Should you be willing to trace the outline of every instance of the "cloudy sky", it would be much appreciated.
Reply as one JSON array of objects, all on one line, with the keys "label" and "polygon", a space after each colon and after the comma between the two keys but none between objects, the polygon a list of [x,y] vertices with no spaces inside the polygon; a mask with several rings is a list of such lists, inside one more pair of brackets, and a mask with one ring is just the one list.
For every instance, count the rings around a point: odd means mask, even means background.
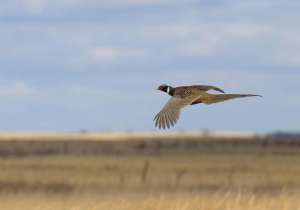
[{"label": "cloudy sky", "polygon": [[222,104],[193,106],[183,112],[178,124],[173,130],[211,130],[268,132],[280,130],[287,131],[300,131],[300,12],[300,2],[292,0],[254,0],[250,1],[234,0],[11,0],[1,2],[0,13],[0,97],[0,131],[78,131],[84,129],[91,131],[155,130],[153,123],[153,117],[168,100],[168,96],[156,90],[157,86],[163,82],[171,85],[204,84],[215,85],[231,93],[255,93],[263,95],[263,98],[251,98],[229,101]]}]

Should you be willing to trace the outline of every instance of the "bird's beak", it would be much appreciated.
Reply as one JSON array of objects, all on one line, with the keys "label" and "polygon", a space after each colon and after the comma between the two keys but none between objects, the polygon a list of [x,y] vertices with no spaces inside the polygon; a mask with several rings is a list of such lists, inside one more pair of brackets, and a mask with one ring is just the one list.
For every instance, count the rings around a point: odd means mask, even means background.
[{"label": "bird's beak", "polygon": [[156,90],[160,90],[159,86]]}]

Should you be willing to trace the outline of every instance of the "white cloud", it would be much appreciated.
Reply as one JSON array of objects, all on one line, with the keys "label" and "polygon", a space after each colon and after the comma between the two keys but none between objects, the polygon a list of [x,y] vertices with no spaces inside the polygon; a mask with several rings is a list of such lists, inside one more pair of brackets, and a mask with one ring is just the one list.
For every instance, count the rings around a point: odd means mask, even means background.
[{"label": "white cloud", "polygon": [[232,24],[228,23],[230,24],[225,24],[223,29],[226,34],[233,37],[244,38],[253,38],[258,37],[262,35],[266,34],[272,31],[272,27],[271,26],[258,23],[254,24],[250,24],[246,23],[242,24],[243,23]]},{"label": "white cloud", "polygon": [[174,30],[174,27],[165,27],[164,31],[171,31],[166,34],[173,34],[170,36],[177,37],[183,41],[177,45],[179,53],[189,56],[212,56],[220,50],[226,50],[237,44],[246,44],[251,39],[254,41],[261,36],[263,36],[268,33],[270,29],[264,25],[254,24],[232,24],[222,23],[224,24],[216,25],[203,24],[199,25],[187,25],[183,27],[177,27],[177,30]]},{"label": "white cloud", "polygon": [[37,91],[33,88],[27,84],[21,81],[14,81],[7,83],[5,81],[5,84],[1,83],[0,84],[0,96],[3,97],[23,97],[31,95],[36,93]]},{"label": "white cloud", "polygon": [[107,1],[102,1],[103,4],[123,5],[125,4],[128,5],[162,5],[179,4],[184,4],[192,2],[195,2],[195,0],[105,0]]},{"label": "white cloud", "polygon": [[69,92],[76,95],[98,95],[96,94],[100,95],[101,91],[97,88],[95,87],[91,87],[87,85],[76,84],[72,84],[70,85],[69,85],[65,87],[63,87],[67,93],[68,92]]},{"label": "white cloud", "polygon": [[191,42],[186,44],[181,47],[180,47],[179,51],[186,55],[199,56],[208,56],[213,55],[216,50],[221,47],[222,43],[221,42],[223,41],[216,36],[212,35],[207,35],[209,36],[204,36],[200,39],[191,43]]},{"label": "white cloud", "polygon": [[92,61],[97,62],[114,62],[121,56],[121,52],[119,49],[106,47],[97,47],[90,49],[90,57]]},{"label": "white cloud", "polygon": [[39,15],[43,14],[44,11],[48,5],[46,4],[48,3],[47,0],[26,0],[24,1],[25,7],[26,9],[29,14],[34,15]]},{"label": "white cloud", "polygon": [[[278,49],[278,52],[277,49],[274,53],[263,56],[263,60],[264,62],[269,64],[282,66],[286,67],[295,67],[295,66],[299,67],[300,65],[300,47],[299,45],[297,51],[294,46],[294,50],[293,48],[282,50]],[[283,68],[282,70],[284,71],[285,69]]]},{"label": "white cloud", "polygon": [[12,0],[8,2],[9,3],[4,2],[0,9],[0,13],[11,14],[17,14],[20,12],[24,12],[31,15],[39,15],[43,14],[45,10],[68,9],[72,8],[95,7],[111,7],[134,6],[138,6],[161,5],[180,5],[189,3],[196,2],[196,0],[99,0],[41,0]]},{"label": "white cloud", "polygon": [[140,49],[123,48],[109,47],[94,47],[90,49],[89,50],[89,57],[91,61],[91,62],[98,63],[114,63],[127,60],[134,60],[136,61],[141,59],[144,58],[145,54],[144,50]]}]

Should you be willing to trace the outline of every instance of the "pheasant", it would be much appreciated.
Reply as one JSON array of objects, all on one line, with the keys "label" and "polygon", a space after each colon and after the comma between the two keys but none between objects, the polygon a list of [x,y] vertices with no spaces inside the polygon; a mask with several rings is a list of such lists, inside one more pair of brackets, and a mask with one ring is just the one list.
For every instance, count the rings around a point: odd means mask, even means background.
[{"label": "pheasant", "polygon": [[[168,85],[160,85],[157,89],[166,93],[171,96],[170,100],[167,102],[160,112],[156,115],[154,119],[155,123],[155,127],[165,129],[175,125],[179,118],[181,110],[185,107],[189,105],[193,105],[201,103],[207,104],[207,105],[224,101],[237,98],[258,96],[262,97],[261,95],[247,94],[225,94],[225,92],[219,88],[214,86],[204,85],[181,86],[177,87],[172,87]],[[206,91],[213,90],[223,93],[221,94],[211,94]]]}]

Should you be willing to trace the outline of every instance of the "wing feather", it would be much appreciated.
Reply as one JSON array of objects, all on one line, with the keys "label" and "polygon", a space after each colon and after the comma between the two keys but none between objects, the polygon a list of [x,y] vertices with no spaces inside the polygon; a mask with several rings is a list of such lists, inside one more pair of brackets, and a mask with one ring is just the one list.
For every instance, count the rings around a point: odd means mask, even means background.
[{"label": "wing feather", "polygon": [[160,129],[165,129],[175,125],[177,122],[179,118],[180,114],[182,108],[190,104],[195,100],[195,96],[191,97],[185,98],[184,99],[175,97],[172,97],[166,104],[160,112],[156,115],[154,119],[155,123],[155,127],[157,127]]}]

